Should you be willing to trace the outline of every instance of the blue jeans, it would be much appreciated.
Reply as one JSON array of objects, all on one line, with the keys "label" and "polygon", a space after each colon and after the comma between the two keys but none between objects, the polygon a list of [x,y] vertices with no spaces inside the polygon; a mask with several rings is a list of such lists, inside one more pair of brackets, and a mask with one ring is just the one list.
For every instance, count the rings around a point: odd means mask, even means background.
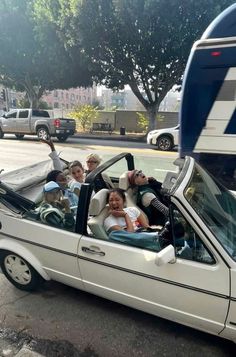
[{"label": "blue jeans", "polygon": [[112,231],[109,235],[109,239],[115,241],[125,244],[142,248],[146,249],[150,249],[156,251],[160,251],[161,249],[158,239],[158,233],[141,232],[139,233],[133,232],[129,232],[122,230],[115,230],[117,231]]}]

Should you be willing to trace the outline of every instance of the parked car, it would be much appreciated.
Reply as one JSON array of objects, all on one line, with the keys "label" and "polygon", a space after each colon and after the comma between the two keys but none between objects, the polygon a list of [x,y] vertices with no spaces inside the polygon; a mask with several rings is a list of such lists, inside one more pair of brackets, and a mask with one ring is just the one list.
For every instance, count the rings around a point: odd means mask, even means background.
[{"label": "parked car", "polygon": [[[129,205],[135,205],[133,193],[128,184],[128,171],[124,171],[119,177],[111,175],[123,166],[122,159],[127,165],[127,170],[134,169],[134,161],[131,154],[123,153],[113,158],[99,167],[87,177],[86,182],[81,188],[75,227],[73,232],[60,229],[41,223],[35,214],[33,186],[37,190],[39,185],[43,183],[43,163],[29,167],[19,171],[14,182],[13,175],[4,174],[0,187],[0,265],[5,276],[16,287],[23,290],[34,290],[44,280],[54,280],[152,314],[225,338],[236,341],[236,197],[213,178],[189,156],[184,161],[176,160],[180,171],[167,173],[163,186],[163,193],[169,204],[170,233],[172,240],[168,246],[158,251],[109,240],[103,227],[103,222],[108,213],[106,188],[93,195],[93,186],[96,179],[103,172],[107,172],[115,186],[119,186],[126,190]],[[180,222],[182,227],[182,233],[175,231]]]},{"label": "parked car", "polygon": [[179,141],[179,125],[176,126],[171,128],[170,128],[155,130],[149,132],[147,136],[147,142],[148,144],[157,146],[158,149],[164,151],[172,150],[173,148],[174,147],[178,145]]},{"label": "parked car", "polygon": [[40,138],[46,138],[49,136],[57,137],[60,142],[66,141],[69,136],[74,134],[75,130],[76,124],[74,119],[60,118],[51,118],[49,113],[47,110],[31,109],[14,109],[4,114],[0,118],[0,139],[3,138],[5,133],[10,133],[15,134],[16,138],[21,139],[27,134],[31,135],[36,134]]}]

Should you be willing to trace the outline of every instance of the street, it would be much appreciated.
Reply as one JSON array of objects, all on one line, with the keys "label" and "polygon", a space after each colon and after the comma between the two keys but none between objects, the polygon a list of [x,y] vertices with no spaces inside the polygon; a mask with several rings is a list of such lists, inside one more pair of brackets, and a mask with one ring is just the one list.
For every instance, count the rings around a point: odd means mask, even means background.
[{"label": "street", "polygon": [[[5,352],[9,350],[8,341],[12,351],[17,352],[23,343],[29,344],[33,350],[48,357],[99,356],[109,357],[132,356],[205,356],[232,356],[236,353],[235,345],[231,342],[133,309],[98,297],[55,282],[48,282],[38,292],[28,293],[16,289],[0,273],[0,356],[12,356],[16,355]],[[123,151],[128,151],[135,155],[135,166],[144,170],[148,175],[152,175],[162,180],[167,170],[175,170],[172,161],[178,156],[177,152],[162,153],[150,148],[144,143],[117,142],[74,138],[63,144],[55,143],[56,148],[66,160],[80,159],[85,164],[85,157],[91,152],[96,151],[105,161],[111,157]],[[34,139],[17,140],[10,137],[0,141],[1,169],[8,171],[46,159],[49,152],[48,147]]]},{"label": "street", "polygon": [[[59,152],[61,157],[69,161],[79,160],[84,164],[87,155],[94,151],[102,157],[103,162],[116,155],[122,152],[131,152],[135,157],[135,166],[151,176],[158,178],[162,181],[165,176],[167,170],[175,170],[175,167],[172,162],[177,158],[178,154],[176,151],[168,152],[161,152],[149,146],[145,143],[91,139],[86,139],[73,137],[68,139],[66,143],[60,143],[56,140],[54,140],[55,148]],[[48,146],[38,141],[39,140],[35,137],[26,136],[26,139],[18,140],[13,135],[6,135],[6,139],[0,140],[0,154],[1,160],[0,169],[4,169],[4,173],[12,170],[32,164],[39,161],[47,160],[50,150]]]}]

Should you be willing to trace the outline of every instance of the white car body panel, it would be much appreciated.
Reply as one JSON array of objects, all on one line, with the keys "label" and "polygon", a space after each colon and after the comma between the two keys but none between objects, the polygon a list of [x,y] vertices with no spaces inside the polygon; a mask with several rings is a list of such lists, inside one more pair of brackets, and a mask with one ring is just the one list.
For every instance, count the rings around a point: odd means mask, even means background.
[{"label": "white car body panel", "polygon": [[2,209],[0,212],[0,221],[2,225],[2,228],[0,232],[0,249],[2,241],[4,241],[4,249],[7,249],[6,240],[9,240],[9,250],[16,242],[16,247],[21,247],[19,252],[15,247],[14,252],[21,255],[21,252],[28,251],[28,258],[25,259],[37,270],[38,270],[34,264],[34,259],[37,259],[41,266],[49,278],[78,288],[83,289],[83,283],[78,265],[77,254],[78,244],[81,236],[75,233],[70,232],[45,225],[31,220],[21,219],[3,214]]},{"label": "white car body panel", "polygon": [[147,138],[147,144],[152,145],[156,145],[157,141],[158,138],[163,135],[169,135],[172,137],[174,146],[177,146],[179,143],[179,126],[175,127],[168,128],[156,130],[154,130],[148,133]]},{"label": "white car body panel", "polygon": [[[178,258],[175,264],[168,264],[158,267],[155,263],[156,253],[125,246],[121,244],[113,244],[108,241],[96,240],[83,236],[80,242],[79,252],[81,273],[85,282],[86,290],[98,295],[129,305],[153,314],[174,320],[199,329],[217,334],[223,329],[225,317],[229,306],[229,269],[211,245],[210,249],[216,260],[216,265],[209,265]],[[81,247],[90,247],[95,245],[97,250],[106,253],[103,257],[98,256],[94,258],[89,254],[82,251]],[[194,228],[203,240],[207,240],[195,224]],[[182,213],[187,214],[182,208]]]}]

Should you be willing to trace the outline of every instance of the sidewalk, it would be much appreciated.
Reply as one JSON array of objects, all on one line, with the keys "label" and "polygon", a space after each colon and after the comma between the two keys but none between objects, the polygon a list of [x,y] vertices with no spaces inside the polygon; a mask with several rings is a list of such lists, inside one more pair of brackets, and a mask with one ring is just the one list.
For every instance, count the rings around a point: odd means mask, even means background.
[{"label": "sidewalk", "polygon": [[80,138],[93,139],[109,140],[126,141],[146,142],[146,137],[144,133],[126,133],[126,135],[119,135],[121,134],[115,132],[111,134],[110,134],[106,132],[95,132],[91,133],[87,132],[78,132],[74,134],[74,137]]}]

